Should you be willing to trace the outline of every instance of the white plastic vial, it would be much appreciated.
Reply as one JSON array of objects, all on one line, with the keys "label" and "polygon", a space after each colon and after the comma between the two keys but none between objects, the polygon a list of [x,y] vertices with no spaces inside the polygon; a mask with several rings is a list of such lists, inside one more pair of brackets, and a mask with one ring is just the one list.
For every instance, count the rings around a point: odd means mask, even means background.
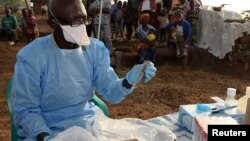
[{"label": "white plastic vial", "polygon": [[246,92],[244,96],[240,98],[239,97],[238,103],[238,107],[239,111],[240,111],[244,113],[246,113],[247,101],[250,97],[250,87],[247,87],[246,90]]},{"label": "white plastic vial", "polygon": [[236,90],[235,88],[227,88],[227,95],[225,100],[226,106],[236,106],[238,103],[236,99],[235,100]]}]

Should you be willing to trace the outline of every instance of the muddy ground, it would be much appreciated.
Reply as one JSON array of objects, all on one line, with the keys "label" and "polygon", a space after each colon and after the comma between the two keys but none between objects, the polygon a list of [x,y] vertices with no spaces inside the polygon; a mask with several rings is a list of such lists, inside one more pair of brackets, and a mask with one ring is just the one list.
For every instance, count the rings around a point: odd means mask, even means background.
[{"label": "muddy ground", "polygon": [[[227,87],[233,87],[237,89],[237,99],[244,94],[246,86],[250,85],[250,79],[249,72],[243,69],[244,65],[240,62],[232,64],[226,59],[220,60],[212,56],[205,50],[196,47],[191,49],[190,50],[190,54],[188,66],[188,70],[184,72],[181,69],[180,60],[168,54],[167,49],[162,48],[158,49],[157,56],[156,66],[158,70],[156,76],[148,83],[137,87],[132,94],[126,97],[120,104],[111,105],[107,103],[110,114],[110,118],[116,118],[118,119],[128,117],[147,119],[167,114],[178,111],[179,105],[183,104],[204,103],[211,102],[210,97],[213,96],[218,96],[222,98],[225,98]],[[15,54],[26,44],[26,41],[22,39],[21,43],[10,47],[6,42],[0,41],[0,118],[0,141],[10,141],[10,125],[9,112],[7,106],[6,97],[7,81],[13,73],[13,67],[16,61]],[[132,61],[125,65],[117,67],[115,70],[120,77],[123,77],[136,60],[127,57],[126,61]],[[52,31],[47,25],[44,17],[38,17],[39,25],[39,29],[42,35],[46,35]],[[125,45],[128,46],[133,45],[133,42],[124,42],[122,43],[114,43],[115,46]]]}]

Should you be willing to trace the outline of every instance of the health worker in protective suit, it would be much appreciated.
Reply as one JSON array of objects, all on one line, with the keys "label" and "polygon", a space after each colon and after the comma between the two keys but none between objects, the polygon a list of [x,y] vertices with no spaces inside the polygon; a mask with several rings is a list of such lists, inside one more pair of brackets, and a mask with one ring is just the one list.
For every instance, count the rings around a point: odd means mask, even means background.
[{"label": "health worker in protective suit", "polygon": [[[86,26],[88,23],[86,11],[84,6],[80,0],[50,0],[48,4],[48,24],[55,30],[52,34],[42,37],[36,39],[27,45],[18,52],[12,83],[11,98],[14,120],[19,138],[26,141],[40,141],[47,140],[60,132],[65,130],[70,127],[77,126],[88,129],[92,126],[95,115],[95,111],[98,107],[89,101],[94,97],[93,91],[97,91],[103,98],[111,103],[118,103],[124,99],[124,97],[131,93],[140,78],[140,76],[143,65],[135,65],[123,78],[119,78],[110,65],[110,55],[108,50],[104,45],[104,43],[96,39],[88,37],[86,31]],[[143,82],[148,82],[155,75],[156,69],[153,63],[149,63],[144,72]]]}]

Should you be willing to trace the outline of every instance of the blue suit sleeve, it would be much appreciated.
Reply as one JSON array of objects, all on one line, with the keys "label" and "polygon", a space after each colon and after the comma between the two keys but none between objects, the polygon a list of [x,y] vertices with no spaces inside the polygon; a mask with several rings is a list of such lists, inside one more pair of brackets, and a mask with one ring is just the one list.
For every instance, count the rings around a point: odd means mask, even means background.
[{"label": "blue suit sleeve", "polygon": [[36,137],[39,133],[44,132],[48,132],[50,135],[50,131],[49,129],[46,125],[46,123],[42,115],[42,112],[40,108],[40,99],[42,91],[40,87],[40,79],[39,66],[33,65],[33,64],[26,61],[22,57],[18,56],[17,58],[17,62],[15,66],[15,72],[13,77],[11,94],[12,106],[14,116],[14,120],[17,128],[17,132],[25,132],[21,134],[26,134],[26,136],[32,139],[36,139]]},{"label": "blue suit sleeve", "polygon": [[191,26],[190,26],[189,22],[185,21],[184,20],[182,25],[184,30],[185,41],[187,45],[188,43],[189,48],[191,46],[192,32]]},{"label": "blue suit sleeve", "polygon": [[185,28],[184,32],[186,33],[184,33],[186,37],[188,37],[190,40],[192,36],[192,30],[190,25],[189,22],[185,22]]},{"label": "blue suit sleeve", "polygon": [[95,87],[97,91],[104,99],[108,101],[112,104],[118,103],[123,100],[125,96],[132,92],[132,89],[128,89],[124,87],[123,88],[122,82],[124,78],[120,79],[114,71],[112,67],[110,67],[110,56],[109,52],[103,44],[99,42],[98,45],[101,46],[100,49],[97,50],[95,55],[96,57],[94,63],[95,61],[94,83]]},{"label": "blue suit sleeve", "polygon": [[146,38],[142,36],[141,31],[141,27],[139,25],[136,30],[136,35],[140,41],[146,43],[147,41],[147,39]]}]

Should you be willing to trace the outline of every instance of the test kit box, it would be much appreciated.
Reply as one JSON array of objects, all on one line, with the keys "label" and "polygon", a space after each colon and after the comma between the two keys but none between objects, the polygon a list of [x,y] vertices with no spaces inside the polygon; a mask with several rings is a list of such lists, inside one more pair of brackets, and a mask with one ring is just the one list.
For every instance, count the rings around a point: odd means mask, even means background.
[{"label": "test kit box", "polygon": [[[180,125],[185,127],[188,131],[193,132],[195,131],[195,117],[212,116],[228,116],[233,118],[237,120],[240,124],[242,123],[244,118],[244,114],[240,112],[237,108],[238,107],[223,110],[219,112],[215,113],[208,112],[204,112],[197,110],[196,106],[198,105],[196,104],[191,104],[189,105],[180,105],[179,109],[179,113],[178,122]],[[214,103],[212,104],[205,104],[212,109],[216,107],[216,104]]]},{"label": "test kit box", "polygon": [[200,116],[206,116],[210,114],[210,112],[201,112],[196,110],[196,104],[192,105],[180,105],[179,110],[179,112],[178,123],[186,128],[188,131],[193,132],[194,132],[195,126],[195,120],[194,122],[195,117]]}]

